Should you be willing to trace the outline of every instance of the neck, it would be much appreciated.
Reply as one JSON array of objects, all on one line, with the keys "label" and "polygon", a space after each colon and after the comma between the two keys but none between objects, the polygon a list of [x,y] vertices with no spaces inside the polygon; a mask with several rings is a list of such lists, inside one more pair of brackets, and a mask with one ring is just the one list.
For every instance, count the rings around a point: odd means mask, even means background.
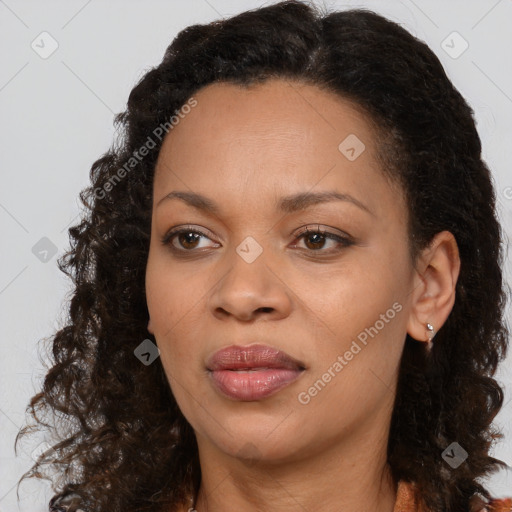
[{"label": "neck", "polygon": [[284,463],[235,459],[223,464],[215,457],[202,457],[201,466],[202,478],[197,500],[192,509],[197,512],[225,512],[227,502],[230,510],[288,512],[300,510],[316,510],[320,508],[325,512],[359,512],[363,510],[371,510],[375,512],[393,512],[396,499],[397,483],[393,480],[390,469],[386,462],[386,451],[376,452],[374,442],[355,443],[351,441],[343,451],[333,449],[332,445],[320,456],[298,459]]}]

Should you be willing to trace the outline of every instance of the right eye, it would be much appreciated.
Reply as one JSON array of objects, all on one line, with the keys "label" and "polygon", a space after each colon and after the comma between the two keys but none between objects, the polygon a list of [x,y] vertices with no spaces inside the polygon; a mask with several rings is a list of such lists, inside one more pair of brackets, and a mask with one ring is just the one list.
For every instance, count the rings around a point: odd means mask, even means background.
[{"label": "right eye", "polygon": [[[165,234],[161,241],[162,245],[169,245],[172,251],[189,252],[197,248],[197,244],[201,237],[208,238],[206,234],[195,228],[187,227],[173,229]],[[177,244],[174,243],[176,238]],[[176,245],[179,244],[181,248]]]}]

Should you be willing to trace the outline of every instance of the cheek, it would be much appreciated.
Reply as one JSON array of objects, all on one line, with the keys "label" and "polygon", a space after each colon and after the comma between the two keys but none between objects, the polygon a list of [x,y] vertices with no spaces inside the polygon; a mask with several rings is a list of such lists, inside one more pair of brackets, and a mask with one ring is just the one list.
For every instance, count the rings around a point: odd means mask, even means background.
[{"label": "cheek", "polygon": [[152,256],[150,252],[146,273],[146,298],[148,309],[155,335],[164,338],[172,335],[174,330],[178,328],[182,322],[188,322],[189,315],[194,315],[195,309],[200,307],[201,299],[205,294],[204,284],[201,280],[199,274],[192,274],[183,272],[178,265],[170,264],[170,259],[156,254]]},{"label": "cheek", "polygon": [[[331,279],[322,281],[325,286],[309,288],[316,291],[309,296],[309,308],[321,320],[318,324],[322,334],[317,338],[314,377],[317,378],[335,363],[339,355],[348,362],[343,363],[343,369],[338,375],[344,375],[334,387],[344,392],[340,382],[347,378],[346,385],[357,389],[357,397],[364,391],[370,393],[371,382],[367,380],[368,376],[374,380],[378,377],[384,382],[390,382],[401,354],[406,328],[406,308],[404,300],[408,268],[406,262],[393,257],[390,248],[387,258],[385,252],[381,251],[373,253],[369,251],[354,259],[351,265],[332,275]],[[372,389],[378,394],[379,389]]]},{"label": "cheek", "polygon": [[146,298],[148,310],[156,343],[160,351],[160,359],[174,394],[179,392],[179,386],[173,379],[182,384],[186,384],[188,370],[193,364],[192,358],[194,351],[192,345],[194,341],[200,337],[193,332],[194,326],[199,326],[197,310],[193,307],[199,300],[190,292],[184,292],[183,286],[188,284],[180,281],[178,277],[165,270],[153,260],[149,260],[146,275]]},{"label": "cheek", "polygon": [[[309,294],[310,307],[327,319],[329,324],[333,324],[332,331],[340,334],[344,337],[357,335],[358,332],[375,323],[379,319],[381,314],[385,314],[403,295],[400,284],[403,280],[398,277],[390,266],[378,262],[378,259],[372,260],[361,258],[358,263],[353,265],[349,271],[334,273],[321,289],[312,288],[318,291]],[[394,310],[389,313],[394,316]]]},{"label": "cheek", "polygon": [[183,294],[176,293],[176,288],[168,286],[166,280],[159,278],[154,279],[149,275],[147,281],[147,299],[155,341],[160,353],[160,360],[172,392],[181,410],[186,407],[187,397],[195,396],[193,379],[195,374],[194,370],[197,366],[197,349],[193,345],[195,340],[200,339],[193,331],[195,325],[199,325],[193,317],[194,312],[193,306],[183,301]]}]

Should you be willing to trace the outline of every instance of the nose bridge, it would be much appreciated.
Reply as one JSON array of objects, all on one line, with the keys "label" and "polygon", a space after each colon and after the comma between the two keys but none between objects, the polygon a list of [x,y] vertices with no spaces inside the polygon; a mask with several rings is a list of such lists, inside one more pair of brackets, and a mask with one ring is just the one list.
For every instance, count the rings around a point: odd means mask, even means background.
[{"label": "nose bridge", "polygon": [[260,243],[254,236],[247,236],[237,245],[228,257],[228,264],[230,268],[220,280],[215,288],[210,301],[210,305],[213,310],[221,309],[233,315],[246,318],[251,316],[258,310],[279,310],[282,314],[289,309],[289,297],[286,291],[286,285],[278,278],[276,270],[272,268],[271,255],[269,246],[263,247],[263,235],[259,235]]},{"label": "nose bridge", "polygon": [[252,236],[246,236],[234,249],[229,259],[230,270],[223,281],[224,292],[236,294],[238,300],[251,299],[256,299],[256,297],[263,297],[272,277],[268,275],[269,271],[267,267],[268,261],[268,246],[263,247],[262,235],[258,237],[262,243],[261,244]]}]

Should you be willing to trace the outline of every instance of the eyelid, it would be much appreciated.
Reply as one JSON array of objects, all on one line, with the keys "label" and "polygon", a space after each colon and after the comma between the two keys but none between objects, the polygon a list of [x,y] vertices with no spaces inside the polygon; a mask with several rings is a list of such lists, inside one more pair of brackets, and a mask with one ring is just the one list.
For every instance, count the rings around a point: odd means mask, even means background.
[{"label": "eyelid", "polygon": [[327,235],[329,234],[334,235],[351,240],[355,242],[355,238],[346,232],[339,229],[327,226],[323,226],[317,223],[318,224],[309,224],[303,228],[299,228],[300,231],[296,233],[295,237],[297,237],[309,232],[314,233],[320,232]]},{"label": "eyelid", "polygon": [[[325,239],[336,242],[341,248],[345,248],[357,243],[356,239],[347,233],[338,229],[329,227],[323,227],[319,224],[309,224],[298,229],[301,231],[292,233],[294,240],[304,239],[309,233],[314,234],[321,234]],[[201,252],[201,249],[181,249],[174,247],[171,242],[174,236],[185,233],[193,233],[211,240],[210,231],[205,228],[197,228],[191,225],[183,225],[174,227],[167,231],[165,235],[161,238],[162,245],[169,246],[173,252],[183,254]],[[321,248],[318,250],[303,248],[301,250],[312,254],[317,253],[320,255],[329,255],[333,253],[340,252],[340,247],[329,250],[324,250]],[[291,247],[297,247],[296,243]]]},{"label": "eyelid", "polygon": [[211,232],[207,229],[202,227],[200,228],[195,227],[192,225],[184,225],[180,226],[176,226],[170,229],[165,233],[161,239],[162,244],[164,245],[168,244],[173,235],[179,234],[183,232],[192,232],[211,239],[212,237],[215,238]]}]

